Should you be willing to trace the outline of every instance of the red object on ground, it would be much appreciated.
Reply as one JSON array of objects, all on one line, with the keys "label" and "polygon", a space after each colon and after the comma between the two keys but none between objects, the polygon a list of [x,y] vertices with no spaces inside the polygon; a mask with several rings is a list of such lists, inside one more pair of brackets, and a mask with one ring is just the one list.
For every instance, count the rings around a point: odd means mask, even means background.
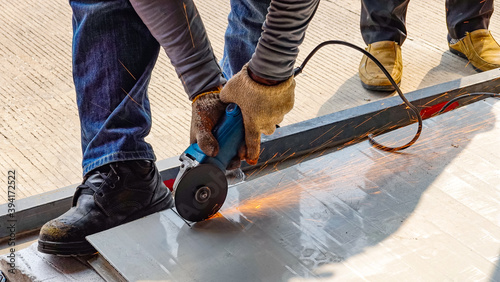
[{"label": "red object on ground", "polygon": [[173,187],[175,180],[176,179],[171,179],[163,181],[165,185],[169,188],[170,191],[173,191]]},{"label": "red object on ground", "polygon": [[[445,101],[429,107],[425,108],[420,111],[420,116],[421,114],[422,119],[426,119],[438,113],[442,108],[442,107],[446,105],[449,101]],[[455,102],[448,106],[444,112],[447,112],[454,109],[459,106],[458,102]]]}]

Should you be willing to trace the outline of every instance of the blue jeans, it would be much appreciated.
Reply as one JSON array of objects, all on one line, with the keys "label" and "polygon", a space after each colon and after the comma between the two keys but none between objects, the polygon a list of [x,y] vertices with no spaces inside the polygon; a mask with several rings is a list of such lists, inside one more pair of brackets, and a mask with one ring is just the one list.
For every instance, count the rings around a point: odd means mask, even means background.
[{"label": "blue jeans", "polygon": [[228,79],[241,70],[241,69],[251,58],[254,52],[262,31],[262,26],[265,20],[268,8],[270,4],[271,0],[230,0],[231,11],[228,17],[228,26],[225,35],[225,41],[223,57],[220,62],[224,76]]},{"label": "blue jeans", "polygon": [[137,15],[128,0],[95,1],[91,0],[69,0],[73,11],[73,75],[81,126],[81,141],[83,153],[83,175],[96,168],[111,162],[142,159],[155,160],[155,156],[151,145],[144,140],[150,131],[152,120],[147,90],[153,68],[159,53],[159,45]]}]

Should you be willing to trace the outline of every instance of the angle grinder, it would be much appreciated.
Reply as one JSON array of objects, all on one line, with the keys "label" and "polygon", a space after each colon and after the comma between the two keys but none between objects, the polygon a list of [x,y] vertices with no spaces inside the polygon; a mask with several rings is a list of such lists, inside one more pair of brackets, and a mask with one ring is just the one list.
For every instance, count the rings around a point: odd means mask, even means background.
[{"label": "angle grinder", "polygon": [[188,221],[197,222],[210,218],[220,210],[226,198],[228,189],[228,182],[225,174],[227,166],[230,162],[238,153],[238,151],[244,141],[244,132],[243,119],[240,108],[236,104],[232,103],[226,107],[225,113],[219,120],[212,132],[219,144],[219,154],[215,157],[209,157],[200,149],[197,143],[191,144],[181,155],[179,159],[181,162],[180,170],[176,178],[173,186],[175,206],[178,214]]}]

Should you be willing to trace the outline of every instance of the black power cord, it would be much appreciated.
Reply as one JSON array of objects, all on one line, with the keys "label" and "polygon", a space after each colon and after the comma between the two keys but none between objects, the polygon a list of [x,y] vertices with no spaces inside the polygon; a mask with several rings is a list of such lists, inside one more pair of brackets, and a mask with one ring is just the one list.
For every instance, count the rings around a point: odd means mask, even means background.
[{"label": "black power cord", "polygon": [[[294,76],[299,75],[303,70],[305,66],[315,53],[324,46],[332,44],[344,45],[360,51],[374,62],[382,71],[395,89],[406,106],[416,115],[418,123],[418,128],[416,133],[412,139],[404,145],[397,147],[391,147],[383,145],[374,140],[374,135],[369,133],[368,138],[371,145],[378,149],[389,152],[394,152],[406,149],[411,146],[417,141],[421,134],[422,128],[422,118],[417,108],[407,100],[397,84],[389,73],[382,64],[382,63],[366,50],[348,42],[337,40],[332,40],[328,41],[325,41],[321,43],[312,50],[301,65],[294,69]],[[496,93],[482,92],[476,92],[462,95],[451,100],[445,105],[441,109],[438,114],[440,114],[455,101],[468,97],[475,96],[500,97],[500,94]]]},{"label": "black power cord", "polygon": [[476,96],[495,97],[499,98],[500,96],[500,94],[496,93],[486,92],[472,92],[474,93],[470,93],[459,96],[451,100],[441,108],[441,110],[437,113],[440,114],[445,111],[445,109],[458,100],[469,97]]}]

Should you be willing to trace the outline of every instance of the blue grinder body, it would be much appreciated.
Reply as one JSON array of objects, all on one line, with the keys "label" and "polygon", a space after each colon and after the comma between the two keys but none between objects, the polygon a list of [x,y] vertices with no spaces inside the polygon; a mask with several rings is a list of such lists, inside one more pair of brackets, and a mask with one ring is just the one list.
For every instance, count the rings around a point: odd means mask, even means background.
[{"label": "blue grinder body", "polygon": [[192,144],[183,152],[190,158],[197,161],[201,164],[213,164],[225,172],[227,167],[230,162],[237,154],[240,147],[244,141],[244,129],[242,113],[239,107],[236,104],[232,103],[226,107],[225,113],[219,120],[212,132],[219,144],[219,151],[217,157],[209,157],[200,149],[197,143]]}]

